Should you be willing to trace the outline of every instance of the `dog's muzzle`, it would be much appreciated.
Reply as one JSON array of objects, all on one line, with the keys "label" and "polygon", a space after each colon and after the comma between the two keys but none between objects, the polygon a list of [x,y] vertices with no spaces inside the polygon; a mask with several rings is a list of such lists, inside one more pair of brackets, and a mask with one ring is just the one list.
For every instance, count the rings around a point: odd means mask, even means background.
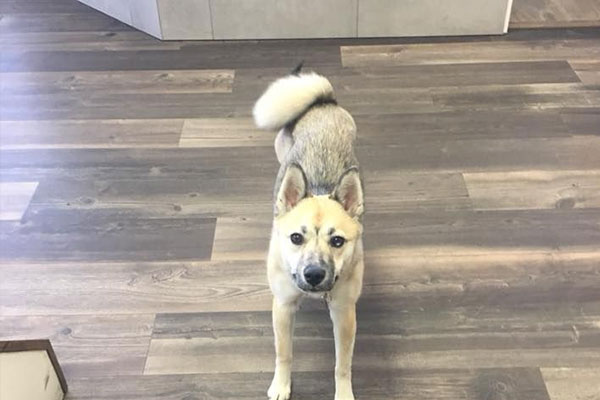
[{"label": "dog's muzzle", "polygon": [[309,292],[323,292],[331,290],[335,282],[333,268],[327,264],[322,264],[309,264],[301,268],[298,268],[298,273],[293,275],[294,280],[296,284],[301,290]]}]

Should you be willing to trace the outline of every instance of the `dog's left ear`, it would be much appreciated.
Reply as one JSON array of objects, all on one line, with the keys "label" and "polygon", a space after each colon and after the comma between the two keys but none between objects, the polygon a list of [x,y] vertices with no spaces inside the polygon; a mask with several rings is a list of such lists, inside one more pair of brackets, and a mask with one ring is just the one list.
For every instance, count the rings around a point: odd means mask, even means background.
[{"label": "dog's left ear", "polygon": [[364,204],[362,183],[359,174],[358,168],[352,167],[344,172],[331,196],[331,198],[339,202],[350,216],[354,218],[360,217],[364,211]]}]

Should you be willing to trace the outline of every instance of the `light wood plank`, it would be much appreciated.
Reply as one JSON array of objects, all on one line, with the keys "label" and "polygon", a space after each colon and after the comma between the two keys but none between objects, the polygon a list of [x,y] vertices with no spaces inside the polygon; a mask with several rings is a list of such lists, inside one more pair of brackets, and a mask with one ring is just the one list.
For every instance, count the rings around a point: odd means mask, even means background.
[{"label": "light wood plank", "polygon": [[217,219],[212,257],[213,260],[266,260],[271,227],[273,217],[272,213],[264,213],[259,215],[232,217],[221,217]]},{"label": "light wood plank", "polygon": [[38,186],[38,182],[0,182],[0,221],[17,221],[21,219],[26,211],[35,192]]},{"label": "light wood plank", "polygon": [[463,174],[473,206],[477,209],[545,209],[558,208],[562,209],[577,208],[600,207],[600,170],[588,170],[586,171],[525,171],[511,172],[467,173]]},{"label": "light wood plank", "polygon": [[596,85],[600,84],[600,60],[591,59],[590,60],[570,61],[570,65],[575,71],[581,81],[589,85]]},{"label": "light wood plank", "polygon": [[538,61],[592,59],[600,57],[600,45],[597,39],[587,39],[575,40],[568,39],[564,40],[516,41],[483,41],[467,43],[445,43],[351,46],[341,46],[342,63],[346,67],[369,66],[389,66],[419,64],[444,64],[519,61]]},{"label": "light wood plank", "polygon": [[596,400],[600,395],[600,368],[542,368],[541,372],[551,400]]},{"label": "light wood plank", "polygon": [[183,128],[179,146],[184,147],[252,147],[263,146],[272,147],[274,142],[275,135],[267,132],[259,131],[255,126],[252,118],[209,118],[205,119],[186,119]]},{"label": "light wood plank", "polygon": [[0,121],[0,149],[8,150],[13,149],[46,149],[69,148],[92,148],[103,149],[107,148],[176,147],[180,137],[183,121],[177,119],[125,120],[117,119],[115,120],[64,120],[30,121]]},{"label": "light wood plank", "polygon": [[[252,260],[197,262],[131,263],[101,263],[51,262],[43,263],[3,262],[0,266],[0,315],[25,315],[120,314],[239,311],[265,311],[271,308],[272,297],[266,281],[265,259]],[[600,252],[528,251],[503,248],[473,249],[449,248],[391,250],[381,256],[367,252],[364,300],[377,301],[379,310],[397,308],[399,303],[405,307],[476,306],[537,304],[551,302],[573,302],[600,301],[600,293],[597,289],[600,284]],[[306,302],[307,307],[314,306],[312,302]],[[48,280],[55,283],[51,286],[47,285]]]}]

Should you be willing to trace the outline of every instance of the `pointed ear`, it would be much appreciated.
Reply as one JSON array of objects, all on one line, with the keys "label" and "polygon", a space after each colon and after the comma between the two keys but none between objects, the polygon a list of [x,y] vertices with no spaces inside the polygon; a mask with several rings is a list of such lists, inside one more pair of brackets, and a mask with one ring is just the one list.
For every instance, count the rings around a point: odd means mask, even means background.
[{"label": "pointed ear", "polygon": [[359,217],[363,214],[364,210],[363,189],[359,174],[358,168],[352,167],[344,172],[331,196],[331,198],[337,201],[341,204],[348,214],[354,218]]},{"label": "pointed ear", "polygon": [[294,208],[302,199],[309,196],[307,189],[307,179],[301,167],[296,164],[291,164],[287,169],[284,176],[277,196],[276,205],[277,214],[282,215]]}]

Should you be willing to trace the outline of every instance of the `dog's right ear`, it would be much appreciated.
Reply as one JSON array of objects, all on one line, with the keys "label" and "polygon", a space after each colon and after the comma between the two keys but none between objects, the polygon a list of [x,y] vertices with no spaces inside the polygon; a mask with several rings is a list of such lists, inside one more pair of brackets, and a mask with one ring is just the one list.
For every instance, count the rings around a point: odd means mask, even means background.
[{"label": "dog's right ear", "polygon": [[298,204],[303,199],[309,196],[307,188],[307,180],[303,170],[298,164],[291,164],[286,171],[279,190],[276,202],[277,215],[282,215],[288,212]]}]

